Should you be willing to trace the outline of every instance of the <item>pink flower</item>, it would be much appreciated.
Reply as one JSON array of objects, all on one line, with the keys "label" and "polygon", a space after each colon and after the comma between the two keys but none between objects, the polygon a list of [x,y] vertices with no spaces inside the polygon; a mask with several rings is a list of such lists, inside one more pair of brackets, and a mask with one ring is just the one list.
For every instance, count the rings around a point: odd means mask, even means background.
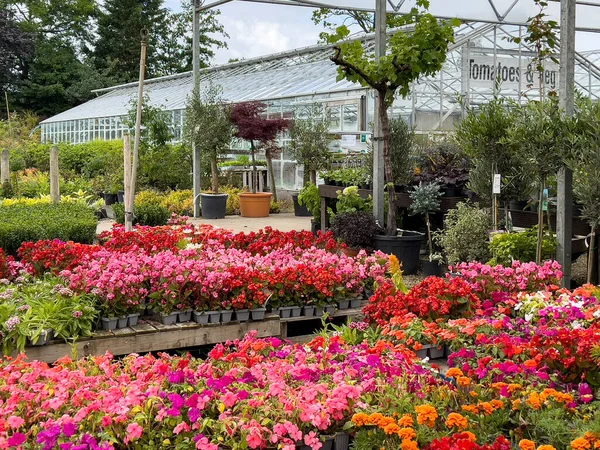
[{"label": "pink flower", "polygon": [[190,429],[189,425],[185,422],[181,422],[174,428],[173,433],[177,435],[181,433],[182,432],[186,432],[190,431]]},{"label": "pink flower", "polygon": [[21,417],[15,416],[10,416],[7,420],[8,425],[13,429],[17,429],[21,427],[25,422]]},{"label": "pink flower", "polygon": [[323,445],[322,443],[314,431],[310,432],[304,436],[304,441],[305,445],[310,446],[312,450],[319,450]]},{"label": "pink flower", "polygon": [[142,436],[143,432],[143,428],[136,422],[129,424],[127,428],[128,435],[125,439],[125,443],[129,443],[130,442],[138,439]]}]

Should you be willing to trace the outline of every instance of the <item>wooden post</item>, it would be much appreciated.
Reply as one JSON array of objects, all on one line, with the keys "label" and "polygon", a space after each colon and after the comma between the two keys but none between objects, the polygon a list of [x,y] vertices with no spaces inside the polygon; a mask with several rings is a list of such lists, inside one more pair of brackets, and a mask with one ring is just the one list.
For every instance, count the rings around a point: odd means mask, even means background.
[{"label": "wooden post", "polygon": [[131,173],[132,169],[131,156],[131,141],[130,136],[127,132],[123,137],[124,145],[124,195],[125,217],[125,227],[126,231],[132,231],[133,211],[129,209],[131,204],[130,200],[131,194]]},{"label": "wooden post", "polygon": [[51,199],[53,203],[60,203],[59,175],[58,154],[58,147],[55,145],[50,148],[50,191]]},{"label": "wooden post", "polygon": [[134,142],[133,159],[133,163],[131,167],[131,176],[130,183],[129,202],[125,208],[128,212],[132,213],[134,209],[134,204],[139,152],[140,141],[141,137],[142,103],[143,103],[143,90],[145,75],[146,57],[148,38],[148,31],[143,28],[141,35],[141,42],[140,65],[139,73],[138,94]]},{"label": "wooden post", "polygon": [[1,166],[0,173],[0,184],[3,185],[7,182],[10,182],[10,151],[7,149],[3,149],[1,154],[1,158],[0,165]]}]

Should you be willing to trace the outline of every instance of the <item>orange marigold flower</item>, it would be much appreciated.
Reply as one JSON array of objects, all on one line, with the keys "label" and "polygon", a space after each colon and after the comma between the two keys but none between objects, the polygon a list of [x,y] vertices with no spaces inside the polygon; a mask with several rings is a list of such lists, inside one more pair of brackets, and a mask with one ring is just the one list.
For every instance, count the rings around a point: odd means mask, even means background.
[{"label": "orange marigold flower", "polygon": [[519,448],[522,450],[535,450],[536,448],[536,446],[534,442],[530,440],[524,439],[522,439],[519,443]]},{"label": "orange marigold flower", "polygon": [[388,424],[383,427],[382,427],[385,433],[389,435],[396,434],[400,431],[400,427],[394,422]]},{"label": "orange marigold flower", "polygon": [[534,409],[537,410],[541,408],[541,405],[542,401],[540,395],[536,392],[532,392],[529,396],[526,401],[526,403]]},{"label": "orange marigold flower", "polygon": [[438,417],[438,413],[434,407],[430,405],[419,405],[414,408],[417,413],[417,422],[420,424],[425,424],[429,426],[434,426],[435,422]]},{"label": "orange marigold flower", "polygon": [[461,407],[463,411],[472,413],[477,415],[478,413],[479,415],[479,408],[475,405],[462,405],[462,407]]},{"label": "orange marigold flower", "polygon": [[492,414],[495,410],[494,406],[489,402],[480,402],[478,405],[481,411],[487,416]]},{"label": "orange marigold flower", "polygon": [[516,410],[520,407],[522,402],[520,402],[522,401],[517,399],[517,400],[514,401],[513,404],[512,410]]},{"label": "orange marigold flower", "polygon": [[450,368],[446,373],[445,377],[455,377],[464,376],[464,375],[461,369],[457,368]]},{"label": "orange marigold flower", "polygon": [[477,438],[476,438],[475,434],[469,431],[466,431],[461,434],[465,435],[469,436],[468,437],[472,442],[476,442]]},{"label": "orange marigold flower", "polygon": [[495,389],[499,390],[508,385],[506,384],[508,383],[501,382],[497,382],[492,384],[491,383],[491,387]]},{"label": "orange marigold flower", "polygon": [[510,393],[513,393],[523,389],[522,385],[516,383],[512,383],[508,385],[508,389]]},{"label": "orange marigold flower", "polygon": [[505,408],[504,407],[504,402],[500,400],[496,399],[494,399],[489,402],[493,405],[492,406],[497,410]]},{"label": "orange marigold flower", "polygon": [[471,379],[467,377],[463,376],[459,376],[456,380],[458,385],[461,386],[469,386],[471,383]]},{"label": "orange marigold flower", "polygon": [[597,441],[599,437],[598,435],[588,431],[588,432],[585,433],[583,437],[588,440],[592,442]]},{"label": "orange marigold flower", "polygon": [[398,436],[404,440],[411,440],[416,438],[416,432],[413,428],[405,427],[406,428],[401,428],[398,433]]},{"label": "orange marigold flower", "polygon": [[541,445],[536,449],[539,450],[556,450],[556,448],[554,446],[550,445]]},{"label": "orange marigold flower", "polygon": [[401,444],[401,450],[418,450],[418,443],[412,440],[403,440]]},{"label": "orange marigold flower", "polygon": [[403,427],[411,427],[414,425],[414,421],[411,415],[407,414],[405,414],[398,420],[398,424]]},{"label": "orange marigold flower", "polygon": [[370,424],[368,415],[364,413],[356,413],[358,414],[354,414],[352,418],[352,422],[357,426],[361,426],[368,425]]},{"label": "orange marigold flower", "polygon": [[451,428],[456,427],[460,429],[464,429],[468,428],[468,422],[467,418],[462,415],[458,413],[450,413],[445,423],[448,428]]},{"label": "orange marigold flower", "polygon": [[581,437],[576,439],[571,442],[571,448],[575,450],[586,450],[591,448],[591,443],[586,439]]},{"label": "orange marigold flower", "polygon": [[469,394],[472,397],[476,398],[478,397],[478,393],[474,391],[470,391]]}]

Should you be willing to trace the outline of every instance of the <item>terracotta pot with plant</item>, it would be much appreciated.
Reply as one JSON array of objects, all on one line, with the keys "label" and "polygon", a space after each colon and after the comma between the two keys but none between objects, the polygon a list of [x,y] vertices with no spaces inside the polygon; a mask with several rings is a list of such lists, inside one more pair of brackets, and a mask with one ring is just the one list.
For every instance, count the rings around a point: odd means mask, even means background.
[{"label": "terracotta pot with plant", "polygon": [[277,196],[270,150],[266,152],[267,166],[269,173],[271,193],[257,192],[258,179],[256,165],[256,149],[258,145],[270,149],[278,133],[289,128],[291,122],[286,119],[266,119],[266,104],[258,102],[246,102],[235,105],[231,112],[231,120],[236,129],[234,136],[249,141],[251,149],[252,170],[252,193],[240,193],[240,207],[242,217],[268,217],[272,198],[277,202]]}]

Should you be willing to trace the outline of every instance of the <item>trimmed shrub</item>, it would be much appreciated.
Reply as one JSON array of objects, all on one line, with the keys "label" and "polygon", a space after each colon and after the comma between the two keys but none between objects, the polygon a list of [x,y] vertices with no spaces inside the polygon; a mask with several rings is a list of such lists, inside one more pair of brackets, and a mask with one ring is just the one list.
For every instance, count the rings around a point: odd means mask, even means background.
[{"label": "trimmed shrub", "polygon": [[97,220],[93,210],[86,206],[72,203],[62,203],[58,204],[46,204],[28,205],[18,204],[0,206],[0,248],[4,249],[8,254],[15,254],[23,242],[54,239],[90,244],[94,242],[96,235]]},{"label": "trimmed shrub", "polygon": [[[142,191],[136,195],[134,209],[134,216],[133,223],[146,226],[157,226],[166,225],[171,215],[169,210],[164,204],[165,196],[152,191]],[[119,223],[124,225],[125,211],[124,203],[118,203],[113,205],[113,210],[115,214],[115,220]]]}]

